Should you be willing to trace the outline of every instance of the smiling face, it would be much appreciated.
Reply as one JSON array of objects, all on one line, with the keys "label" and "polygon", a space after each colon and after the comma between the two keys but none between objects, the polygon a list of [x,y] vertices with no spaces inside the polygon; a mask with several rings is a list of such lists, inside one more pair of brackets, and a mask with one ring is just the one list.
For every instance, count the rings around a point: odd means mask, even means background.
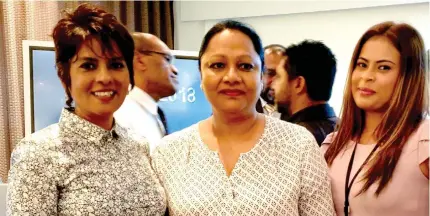
[{"label": "smiling face", "polygon": [[202,57],[201,63],[202,81],[202,87],[207,98],[210,102],[215,110],[232,113],[243,112],[250,112],[255,111],[255,105],[262,87],[261,76],[261,67],[262,63],[260,58],[256,51],[250,38],[241,32],[236,30],[226,29],[216,35],[211,39],[205,52]]},{"label": "smiling face", "polygon": [[90,121],[90,123],[92,118],[111,118],[113,114],[122,104],[128,91],[128,87],[130,82],[129,77],[129,72],[125,62],[116,44],[112,41],[114,53],[103,53],[99,41],[95,39],[87,39],[82,45],[75,56],[71,59],[70,74],[71,86],[69,87],[71,95],[75,103],[75,113],[79,116]]},{"label": "smiling face", "polygon": [[394,89],[400,74],[400,53],[385,36],[374,36],[367,41],[363,46],[355,67],[352,73],[351,85],[352,89],[351,89],[354,100],[358,107],[366,111],[379,112],[383,112],[386,110],[393,95]]}]

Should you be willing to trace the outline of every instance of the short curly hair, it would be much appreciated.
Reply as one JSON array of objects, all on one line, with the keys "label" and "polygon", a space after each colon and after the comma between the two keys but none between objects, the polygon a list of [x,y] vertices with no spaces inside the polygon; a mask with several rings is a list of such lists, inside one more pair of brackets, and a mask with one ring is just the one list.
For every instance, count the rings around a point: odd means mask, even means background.
[{"label": "short curly hair", "polygon": [[133,70],[134,44],[133,38],[125,26],[120,23],[114,15],[90,4],[81,4],[72,12],[66,12],[65,17],[58,21],[53,30],[52,36],[55,44],[57,74],[61,81],[65,86],[65,90],[67,97],[66,106],[71,109],[73,100],[69,88],[71,87],[70,68],[72,58],[78,53],[79,49],[84,42],[89,39],[95,39],[99,41],[102,47],[102,52],[114,53],[113,43],[116,43],[125,61],[128,68],[131,87],[134,87]]}]

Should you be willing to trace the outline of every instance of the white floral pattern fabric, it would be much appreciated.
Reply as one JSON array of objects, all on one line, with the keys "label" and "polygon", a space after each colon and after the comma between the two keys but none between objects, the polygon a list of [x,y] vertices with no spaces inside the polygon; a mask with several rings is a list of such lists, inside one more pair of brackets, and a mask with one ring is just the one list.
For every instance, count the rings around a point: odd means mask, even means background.
[{"label": "white floral pattern fabric", "polygon": [[246,215],[331,216],[335,214],[331,191],[327,165],[312,134],[302,127],[270,117],[266,117],[265,129],[259,141],[253,149],[241,155],[230,176],[227,175],[217,153],[210,150],[203,142],[199,134],[198,124],[163,138],[161,143],[155,150],[153,156],[153,166],[166,191],[169,215]]},{"label": "white floral pattern fabric", "polygon": [[151,167],[150,162],[148,144],[145,140],[134,135],[117,124],[109,131],[99,127],[77,116],[64,108],[59,122],[35,133],[23,139],[14,150],[11,157],[11,168],[9,174],[7,205],[7,215],[71,215],[75,216],[84,215],[164,215],[166,208],[166,200],[164,191]]}]

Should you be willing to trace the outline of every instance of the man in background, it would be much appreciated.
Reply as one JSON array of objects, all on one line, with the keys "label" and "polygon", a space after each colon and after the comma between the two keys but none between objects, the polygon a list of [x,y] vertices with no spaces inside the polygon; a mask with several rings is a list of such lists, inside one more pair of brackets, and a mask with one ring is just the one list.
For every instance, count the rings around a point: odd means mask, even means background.
[{"label": "man in background", "polygon": [[336,58],[330,49],[321,42],[306,40],[298,44],[287,47],[285,54],[277,68],[275,77],[272,86],[275,91],[275,99],[278,105],[283,108],[286,112],[281,114],[281,119],[290,122],[298,124],[308,129],[314,136],[320,145],[328,134],[334,131],[338,120],[333,109],[328,103],[331,96],[336,70]]},{"label": "man in background", "polygon": [[282,115],[278,112],[277,112],[274,100],[274,92],[271,86],[272,80],[276,73],[276,67],[280,62],[285,53],[285,49],[282,45],[276,44],[272,44],[265,47],[264,58],[264,62],[265,68],[263,74],[263,89],[261,93],[260,98],[257,102],[256,108],[259,113],[264,113],[264,114],[278,118]]},{"label": "man in background", "polygon": [[120,109],[114,114],[115,120],[121,125],[134,131],[134,132],[147,138],[150,144],[151,153],[162,137],[168,134],[168,130],[166,120],[163,112],[158,106],[158,101],[162,98],[175,94],[178,85],[177,76],[178,71],[173,65],[174,56],[168,46],[158,38],[153,35],[145,33],[132,33],[135,45],[134,68],[134,74],[135,86],[129,93]]}]

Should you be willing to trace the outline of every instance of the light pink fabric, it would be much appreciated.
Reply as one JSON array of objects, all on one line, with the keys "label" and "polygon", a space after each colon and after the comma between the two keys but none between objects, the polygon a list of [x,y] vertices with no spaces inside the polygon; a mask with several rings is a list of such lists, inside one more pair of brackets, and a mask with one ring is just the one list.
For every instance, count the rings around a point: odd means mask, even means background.
[{"label": "light pink fabric", "polygon": [[[368,191],[358,196],[356,196],[365,182],[360,180],[367,169],[364,167],[357,177],[353,184],[349,198],[352,216],[429,216],[429,181],[420,170],[419,164],[425,161],[429,156],[429,120],[425,120],[410,137],[403,150],[390,182],[378,198],[374,194],[378,185],[372,185]],[[342,151],[335,159],[329,170],[329,175],[331,179],[332,192],[336,210],[337,216],[344,216],[343,209],[345,197],[345,181],[348,165],[355,143],[350,141],[346,148],[346,151]],[[370,153],[375,145],[366,145],[358,144],[350,179],[357,171],[366,158]],[[322,152],[325,153],[333,138],[333,133],[327,136],[321,147]],[[376,151],[375,157],[379,156]]]}]

